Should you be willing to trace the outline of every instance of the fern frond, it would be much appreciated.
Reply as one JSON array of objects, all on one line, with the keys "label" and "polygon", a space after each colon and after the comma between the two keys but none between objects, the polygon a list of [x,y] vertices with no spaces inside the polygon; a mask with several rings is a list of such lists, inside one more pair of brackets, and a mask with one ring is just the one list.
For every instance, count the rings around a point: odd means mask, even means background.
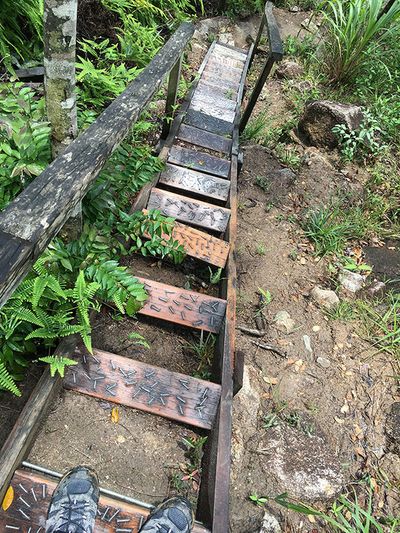
[{"label": "fern frond", "polygon": [[54,356],[48,356],[39,358],[39,362],[40,361],[50,364],[50,373],[53,378],[57,371],[61,377],[64,377],[65,367],[70,366],[76,365],[77,363],[76,361],[66,357],[53,355]]},{"label": "fern frond", "polygon": [[38,326],[45,327],[45,324],[41,317],[36,315],[39,315],[39,313],[36,314],[32,311],[26,308],[18,308],[20,309],[15,309],[14,314],[18,319],[31,323]]},{"label": "fern frond", "polygon": [[2,362],[0,362],[0,388],[8,391],[19,397],[21,396],[21,393],[16,384],[14,380]]},{"label": "fern frond", "polygon": [[48,283],[47,282],[47,276],[38,276],[34,281],[33,291],[31,301],[33,308],[37,307],[42,296],[45,290]]}]

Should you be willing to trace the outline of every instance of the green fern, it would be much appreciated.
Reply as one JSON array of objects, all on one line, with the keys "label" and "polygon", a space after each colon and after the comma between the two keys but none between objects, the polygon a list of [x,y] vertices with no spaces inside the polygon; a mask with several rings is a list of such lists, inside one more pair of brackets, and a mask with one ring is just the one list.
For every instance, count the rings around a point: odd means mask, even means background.
[{"label": "green fern", "polygon": [[0,362],[0,388],[1,388],[10,392],[19,397],[21,396],[21,392],[20,391],[16,385],[12,377],[2,362]]},{"label": "green fern", "polygon": [[50,373],[53,378],[57,371],[61,377],[64,377],[65,367],[72,366],[77,364],[77,362],[69,358],[61,356],[54,355],[52,356],[48,356],[39,358],[38,360],[46,363],[50,365]]}]

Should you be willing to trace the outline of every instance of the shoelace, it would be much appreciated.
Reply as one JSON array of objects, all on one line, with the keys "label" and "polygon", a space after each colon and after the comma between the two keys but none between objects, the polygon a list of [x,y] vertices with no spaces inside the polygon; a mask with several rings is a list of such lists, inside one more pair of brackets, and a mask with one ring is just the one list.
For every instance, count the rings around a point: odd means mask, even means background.
[{"label": "shoelace", "polygon": [[[76,499],[72,500],[68,495],[69,500],[69,504],[62,504],[64,511],[61,516],[61,519],[66,521],[59,526],[61,532],[62,531],[65,531],[65,533],[70,533],[70,526],[74,525],[77,529],[76,533],[88,533],[85,527],[84,520],[86,516],[86,502],[77,502]],[[67,529],[64,530],[65,526]]]}]

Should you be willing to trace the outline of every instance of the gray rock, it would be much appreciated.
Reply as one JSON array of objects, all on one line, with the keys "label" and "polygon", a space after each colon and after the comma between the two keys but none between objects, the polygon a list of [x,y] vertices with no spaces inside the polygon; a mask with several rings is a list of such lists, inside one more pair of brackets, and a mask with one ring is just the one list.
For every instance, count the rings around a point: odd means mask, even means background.
[{"label": "gray rock", "polygon": [[269,430],[259,443],[258,452],[263,459],[262,466],[266,476],[272,476],[277,479],[282,490],[299,499],[309,501],[325,501],[335,497],[341,493],[345,481],[338,456],[328,446],[320,436],[308,436],[304,432],[282,425]]},{"label": "gray rock", "polygon": [[338,145],[337,137],[333,134],[332,129],[336,124],[344,124],[352,131],[359,128],[363,120],[363,113],[361,107],[353,105],[321,100],[312,102],[306,106],[304,113],[299,123],[299,130],[304,135],[312,146],[333,148]]},{"label": "gray rock", "polygon": [[295,321],[291,318],[289,313],[286,311],[279,311],[275,316],[274,320],[275,322],[276,327],[281,331],[288,333],[288,334],[293,332],[295,327]]},{"label": "gray rock", "polygon": [[311,340],[309,336],[307,335],[303,335],[303,340],[305,347],[306,351],[307,350],[311,355],[313,351],[311,345]]},{"label": "gray rock", "polygon": [[330,360],[324,357],[317,357],[317,364],[322,367],[325,368],[329,368],[331,363],[330,364]]},{"label": "gray rock", "polygon": [[334,291],[320,288],[321,287],[314,287],[310,294],[311,298],[319,305],[329,309],[333,307],[338,304],[340,300]]},{"label": "gray rock", "polygon": [[371,284],[366,290],[367,294],[371,297],[375,297],[384,293],[386,288],[386,284],[382,281],[374,280]]},{"label": "gray rock", "polygon": [[300,77],[304,74],[304,68],[298,62],[288,60],[284,60],[279,65],[276,70],[276,77],[284,79],[292,79]]},{"label": "gray rock", "polygon": [[296,13],[300,12],[301,10],[302,9],[298,6],[296,5],[294,6],[293,6],[289,8],[289,12]]},{"label": "gray rock", "polygon": [[355,272],[344,269],[339,273],[339,281],[342,287],[353,293],[360,291],[363,287],[365,282],[365,278],[361,275]]},{"label": "gray rock", "polygon": [[385,431],[387,439],[387,444],[390,451],[400,456],[400,402],[393,403],[389,412],[386,418],[386,422]]},{"label": "gray rock", "polygon": [[279,533],[283,532],[278,521],[275,516],[266,511],[264,514],[263,519],[262,526],[259,532],[260,533]]}]

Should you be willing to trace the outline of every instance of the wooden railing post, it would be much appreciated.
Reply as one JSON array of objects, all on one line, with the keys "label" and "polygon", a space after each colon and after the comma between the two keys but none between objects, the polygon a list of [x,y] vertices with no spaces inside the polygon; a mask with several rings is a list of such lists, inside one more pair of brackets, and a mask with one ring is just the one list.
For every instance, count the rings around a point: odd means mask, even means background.
[{"label": "wooden railing post", "polygon": [[161,139],[166,139],[170,130],[172,120],[176,103],[177,95],[181,73],[182,60],[183,56],[182,54],[179,59],[174,66],[169,75],[166,104],[165,113],[161,135]]},{"label": "wooden railing post", "polygon": [[245,128],[260,94],[267,78],[275,62],[282,60],[283,56],[283,46],[279,31],[273,12],[273,6],[272,2],[268,1],[265,6],[264,14],[254,46],[250,60],[250,64],[253,59],[255,52],[260,40],[265,24],[267,27],[269,45],[269,53],[267,61],[256,83],[240,122],[239,130],[240,134]]},{"label": "wooden railing post", "polygon": [[264,12],[260,23],[260,24],[257,36],[254,43],[250,58],[249,65],[248,69],[250,69],[255,55],[261,39],[264,28],[266,21],[265,13]]}]

